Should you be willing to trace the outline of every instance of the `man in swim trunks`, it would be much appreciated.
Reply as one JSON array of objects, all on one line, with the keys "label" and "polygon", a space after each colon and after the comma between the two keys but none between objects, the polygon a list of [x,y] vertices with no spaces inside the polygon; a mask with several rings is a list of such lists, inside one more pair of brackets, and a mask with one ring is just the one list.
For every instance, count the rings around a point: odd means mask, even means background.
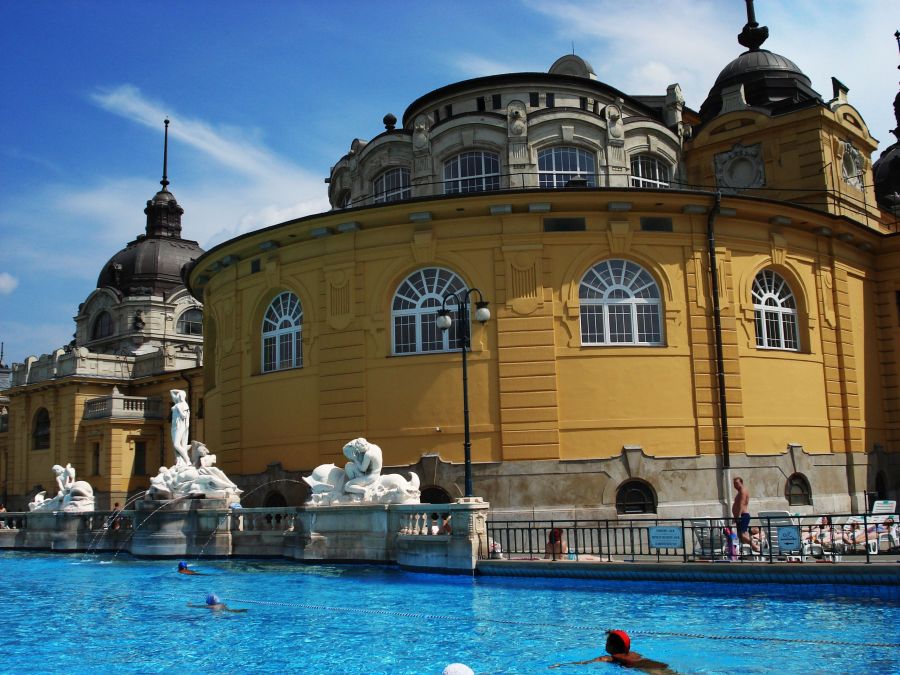
[{"label": "man in swim trunks", "polygon": [[733,515],[741,542],[752,545],[749,529],[750,525],[749,503],[750,495],[741,477],[735,477],[733,480],[733,486],[736,492],[734,499],[732,510]]},{"label": "man in swim trunks", "polygon": [[607,653],[592,660],[558,664],[549,667],[554,668],[566,665],[584,665],[599,662],[611,662],[627,668],[634,668],[644,672],[661,674],[674,672],[664,663],[645,658],[638,653],[630,651],[630,638],[624,630],[610,630],[607,634],[605,649]]}]

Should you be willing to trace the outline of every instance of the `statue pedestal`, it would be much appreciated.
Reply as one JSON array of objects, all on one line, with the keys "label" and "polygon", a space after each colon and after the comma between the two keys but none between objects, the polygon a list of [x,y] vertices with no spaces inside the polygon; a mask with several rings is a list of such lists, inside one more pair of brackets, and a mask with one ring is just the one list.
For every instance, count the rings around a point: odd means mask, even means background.
[{"label": "statue pedestal", "polygon": [[177,500],[141,500],[135,508],[134,534],[127,549],[134,555],[149,557],[227,556],[231,554],[231,521],[227,509],[229,499],[208,499],[201,497],[190,497]]}]

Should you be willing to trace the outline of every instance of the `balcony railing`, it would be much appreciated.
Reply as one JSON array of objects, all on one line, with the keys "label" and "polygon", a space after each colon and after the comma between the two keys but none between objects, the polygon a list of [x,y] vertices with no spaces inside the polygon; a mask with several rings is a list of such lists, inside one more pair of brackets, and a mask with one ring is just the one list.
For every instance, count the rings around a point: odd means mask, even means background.
[{"label": "balcony railing", "polygon": [[83,419],[101,419],[105,418],[122,419],[162,419],[162,400],[157,397],[138,397],[118,395],[114,394],[109,396],[90,399],[85,403]]}]

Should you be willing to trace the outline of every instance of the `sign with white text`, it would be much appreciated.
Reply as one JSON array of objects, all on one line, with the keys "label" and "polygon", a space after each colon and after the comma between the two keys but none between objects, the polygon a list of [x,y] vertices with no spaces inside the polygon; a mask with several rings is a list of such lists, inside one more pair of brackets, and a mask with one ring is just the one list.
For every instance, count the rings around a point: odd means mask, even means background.
[{"label": "sign with white text", "polygon": [[683,548],[684,537],[683,536],[683,528],[674,526],[653,526],[649,528],[649,546],[652,548],[660,548],[664,549],[677,548]]}]

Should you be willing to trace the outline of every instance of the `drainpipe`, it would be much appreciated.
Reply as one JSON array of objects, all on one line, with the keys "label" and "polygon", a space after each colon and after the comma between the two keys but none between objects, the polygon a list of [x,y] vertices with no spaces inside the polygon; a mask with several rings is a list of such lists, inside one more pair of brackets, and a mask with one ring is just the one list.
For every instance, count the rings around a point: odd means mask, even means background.
[{"label": "drainpipe", "polygon": [[725,498],[726,519],[731,516],[728,510],[730,499],[730,456],[724,364],[718,277],[714,227],[715,219],[719,215],[721,207],[721,193],[716,191],[712,208],[709,213],[707,221],[707,242],[713,311],[715,348],[716,354],[716,372],[717,378],[723,473],[722,476],[723,484],[721,493]]}]

